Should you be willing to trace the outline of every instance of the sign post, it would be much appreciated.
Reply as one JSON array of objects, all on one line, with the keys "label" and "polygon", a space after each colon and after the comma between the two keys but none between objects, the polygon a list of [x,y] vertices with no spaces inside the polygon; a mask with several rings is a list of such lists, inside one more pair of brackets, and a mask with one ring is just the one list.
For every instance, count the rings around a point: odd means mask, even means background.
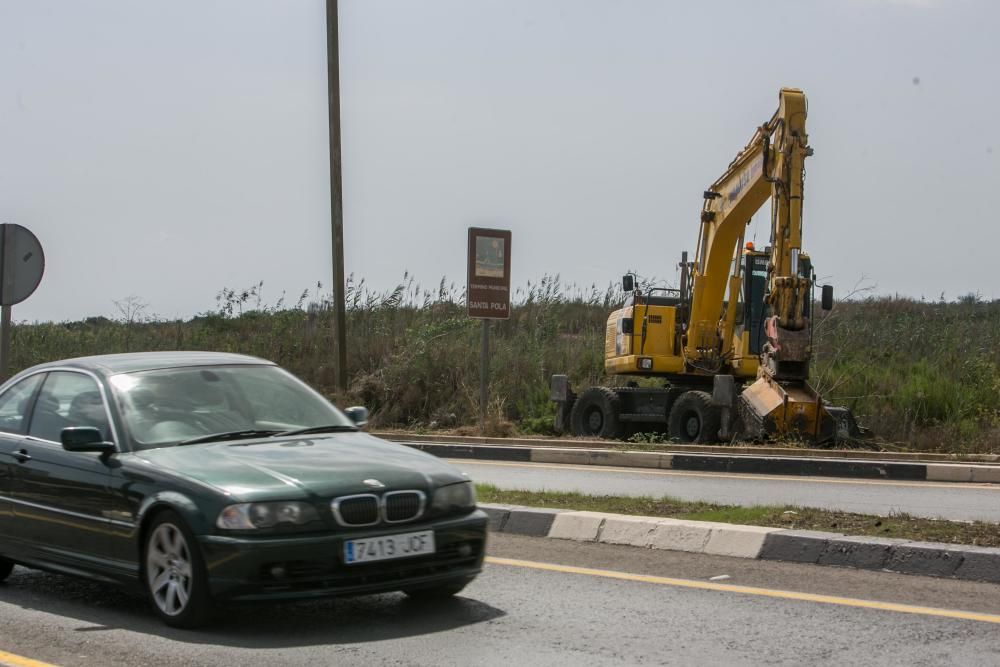
[{"label": "sign post", "polygon": [[24,301],[34,292],[41,280],[44,270],[44,256],[40,242],[34,234],[24,227],[16,224],[1,224],[0,229],[0,382],[7,380],[9,363],[10,334],[12,315],[12,305]]},{"label": "sign post", "polygon": [[482,320],[481,373],[480,390],[480,430],[485,434],[488,399],[489,367],[489,325],[491,319],[508,319],[510,315],[510,265],[511,231],[469,227],[468,233],[467,310],[470,317]]}]

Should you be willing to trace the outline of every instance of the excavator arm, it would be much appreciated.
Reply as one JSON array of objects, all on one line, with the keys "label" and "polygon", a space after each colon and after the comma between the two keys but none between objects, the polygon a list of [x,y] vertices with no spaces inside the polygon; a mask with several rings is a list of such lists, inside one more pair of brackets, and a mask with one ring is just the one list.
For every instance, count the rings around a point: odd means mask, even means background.
[{"label": "excavator arm", "polygon": [[[811,279],[802,268],[802,207],[805,158],[812,154],[806,131],[807,102],[803,93],[798,89],[782,88],[778,110],[768,122],[759,127],[746,147],[739,153],[722,176],[705,192],[698,249],[694,267],[690,322],[683,351],[686,366],[695,372],[723,373],[726,364],[733,368],[740,361],[733,358],[734,305],[741,289],[740,257],[744,231],[753,214],[770,199],[772,216],[767,269],[766,317],[764,324],[766,339],[760,353],[758,379],[742,392],[732,407],[737,408],[745,435],[796,434],[816,440],[827,440],[834,436],[835,420],[807,381],[811,351],[811,329],[806,306],[811,296]],[[729,308],[724,314],[726,288]]]},{"label": "excavator arm", "polygon": [[803,315],[805,301],[809,296],[809,279],[799,275],[804,159],[813,152],[808,146],[805,126],[807,107],[806,98],[800,90],[784,87],[780,92],[779,108],[770,120],[757,129],[750,141],[705,193],[696,259],[693,266],[690,314],[683,350],[686,364],[694,371],[717,372],[730,351],[733,323],[732,311],[723,319],[723,309],[728,287],[730,304],[735,304],[741,283],[739,256],[745,229],[751,218],[769,199],[772,203],[771,251],[768,267],[769,280],[768,301],[774,321],[768,325],[790,331],[802,331],[808,327]]}]

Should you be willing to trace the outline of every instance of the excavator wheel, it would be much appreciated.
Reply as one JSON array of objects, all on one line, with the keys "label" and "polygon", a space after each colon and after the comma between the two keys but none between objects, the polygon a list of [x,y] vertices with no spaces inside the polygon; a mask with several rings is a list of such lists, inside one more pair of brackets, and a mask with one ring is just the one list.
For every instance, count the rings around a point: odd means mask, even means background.
[{"label": "excavator wheel", "polygon": [[693,390],[684,393],[675,401],[670,411],[668,419],[668,434],[670,438],[686,443],[702,443],[717,441],[721,423],[721,414],[719,408],[713,405],[711,395],[706,392]]},{"label": "excavator wheel", "polygon": [[607,439],[616,439],[622,437],[624,429],[619,419],[621,400],[614,391],[606,387],[592,387],[583,392],[575,401],[570,416],[570,424],[573,435],[580,437],[599,437]]}]

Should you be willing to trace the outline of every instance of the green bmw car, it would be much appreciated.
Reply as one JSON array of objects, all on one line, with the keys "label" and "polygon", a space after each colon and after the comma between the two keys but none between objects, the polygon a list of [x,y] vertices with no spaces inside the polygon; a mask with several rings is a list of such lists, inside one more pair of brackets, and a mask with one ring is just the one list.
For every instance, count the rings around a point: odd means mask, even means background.
[{"label": "green bmw car", "polygon": [[247,356],[204,352],[166,352],[95,356],[42,364],[21,372],[0,387],[0,581],[9,575],[14,564],[144,588],[156,613],[169,625],[193,627],[211,620],[216,603],[298,599],[402,590],[412,597],[435,598],[455,595],[482,570],[488,517],[476,507],[472,482],[452,466],[430,455],[368,435],[357,428],[368,418],[365,408],[337,409],[314,390],[273,363]]}]

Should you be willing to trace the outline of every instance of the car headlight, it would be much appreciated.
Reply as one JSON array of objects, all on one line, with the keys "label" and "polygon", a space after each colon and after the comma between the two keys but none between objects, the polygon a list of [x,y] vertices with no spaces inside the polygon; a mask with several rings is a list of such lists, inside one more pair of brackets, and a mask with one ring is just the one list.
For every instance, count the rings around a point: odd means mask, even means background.
[{"label": "car headlight", "polygon": [[432,505],[432,510],[447,512],[462,509],[470,510],[474,508],[476,503],[475,492],[472,482],[462,482],[438,488],[434,493]]},{"label": "car headlight", "polygon": [[288,523],[301,525],[318,519],[318,514],[314,506],[307,503],[288,501],[282,502],[256,503],[246,503],[227,506],[220,513],[216,523],[217,527],[222,529],[241,530],[267,528],[272,527],[280,523]]}]

